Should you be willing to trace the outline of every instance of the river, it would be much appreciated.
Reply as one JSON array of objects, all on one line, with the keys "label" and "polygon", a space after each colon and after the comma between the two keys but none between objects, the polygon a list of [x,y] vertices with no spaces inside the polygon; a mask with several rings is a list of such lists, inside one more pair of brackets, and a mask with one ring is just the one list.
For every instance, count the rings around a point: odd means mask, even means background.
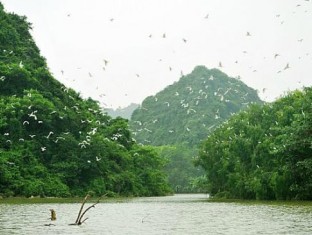
[{"label": "river", "polygon": [[[312,234],[312,203],[295,203],[245,202],[207,202],[207,195],[201,194],[182,194],[172,196],[124,199],[119,201],[105,200],[89,210],[86,214],[88,220],[80,226],[71,226],[67,224],[74,223],[80,207],[80,203],[60,203],[10,204],[0,203],[0,235],[13,234],[45,234],[62,234],[66,235],[75,234],[131,234],[135,235],[174,234],[245,234]],[[57,212],[57,220],[51,222],[49,219],[51,207]],[[53,224],[48,227],[44,224]]]}]

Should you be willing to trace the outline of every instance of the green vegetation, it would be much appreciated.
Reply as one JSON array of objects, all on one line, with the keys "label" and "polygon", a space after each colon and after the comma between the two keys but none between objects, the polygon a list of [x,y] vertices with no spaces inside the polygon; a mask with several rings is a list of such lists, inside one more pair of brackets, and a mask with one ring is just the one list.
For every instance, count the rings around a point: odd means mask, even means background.
[{"label": "green vegetation", "polygon": [[196,162],[205,169],[209,185],[208,191],[217,196],[228,198],[284,200],[296,199],[303,200],[312,200],[312,194],[312,116],[312,88],[306,88],[302,91],[296,91],[291,93],[271,104],[259,105],[253,105],[247,110],[239,113],[223,124],[211,134],[201,147],[200,156]]},{"label": "green vegetation", "polygon": [[200,166],[194,167],[193,161],[198,152],[198,145],[222,123],[237,112],[245,108],[252,103],[262,103],[258,96],[256,91],[246,85],[237,79],[229,77],[216,68],[210,70],[203,66],[197,66],[190,74],[181,77],[179,81],[167,87],[162,91],[153,96],[147,97],[139,108],[134,111],[130,123],[131,129],[137,142],[146,145],[161,146],[165,145],[167,147],[160,147],[160,154],[169,160],[165,169],[168,176],[171,187],[177,192],[195,192],[206,191],[205,186],[206,179],[203,170]]},{"label": "green vegetation", "polygon": [[98,103],[90,99],[84,100],[75,91],[64,86],[51,76],[44,58],[40,54],[29,32],[31,27],[24,17],[6,13],[0,2],[0,150],[0,196],[56,196],[60,197],[75,196],[81,196],[89,192],[96,195],[130,195],[139,196],[163,195],[170,192],[166,177],[163,171],[165,161],[152,147],[141,147],[134,142],[128,127],[128,121],[121,118],[114,119],[109,116],[99,107]]},{"label": "green vegetation", "polygon": [[155,146],[180,144],[184,143],[190,146],[198,145],[203,140],[220,124],[226,120],[232,115],[252,103],[262,103],[258,96],[256,91],[237,79],[229,77],[216,68],[210,70],[203,66],[197,66],[190,74],[181,77],[179,81],[169,86],[154,96],[147,97],[139,108],[134,111],[131,118],[130,126],[138,143],[154,145]]},{"label": "green vegetation", "polygon": [[191,74],[184,76],[178,81],[154,96],[147,97],[139,108],[134,111],[130,121],[120,117],[112,118],[94,100],[81,98],[80,94],[58,82],[50,73],[46,63],[30,34],[31,26],[24,17],[6,13],[0,2],[0,197],[21,196],[61,197],[84,196],[87,192],[93,195],[124,196],[156,196],[171,193],[172,189],[178,192],[208,192],[217,198],[272,200],[312,200],[312,88],[306,88],[302,91],[295,91],[271,104],[263,104],[255,91],[247,86],[238,79],[231,78],[217,69],[208,69],[203,66],[196,67]]}]

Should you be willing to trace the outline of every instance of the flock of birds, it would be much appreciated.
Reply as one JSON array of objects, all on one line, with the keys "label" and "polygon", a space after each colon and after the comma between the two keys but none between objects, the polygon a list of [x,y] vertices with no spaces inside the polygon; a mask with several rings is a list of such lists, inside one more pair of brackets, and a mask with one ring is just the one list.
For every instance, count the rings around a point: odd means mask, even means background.
[{"label": "flock of birds", "polygon": [[[194,107],[184,100],[180,101],[181,108],[185,109],[186,113],[189,115],[197,113],[196,107],[202,99],[207,99],[208,95],[205,91],[206,85],[204,81],[202,90],[198,91],[198,98],[195,103]],[[30,122],[36,121],[40,125],[43,121],[38,119],[38,111],[32,109],[32,105],[29,108],[30,111],[28,115],[29,119],[21,121],[23,126],[30,125]],[[229,98],[226,97],[232,92],[238,91],[231,87],[230,86],[228,90],[224,91],[217,90],[213,95],[216,96],[223,102],[230,102]],[[91,141],[92,137],[97,131],[97,125],[90,130],[84,140],[79,143],[79,148],[87,148]],[[52,130],[43,137],[49,140],[53,140],[56,143],[64,139],[67,133],[62,133],[62,135],[58,136]],[[108,101],[106,93],[100,93],[97,98],[104,107]],[[102,70],[106,71],[111,63],[109,58],[104,58],[102,61]],[[277,73],[291,69],[291,63],[287,62]],[[282,53],[278,52],[273,52],[272,57],[277,60],[282,57]],[[115,141],[122,136],[120,134],[116,134],[109,139],[109,141]],[[87,76],[91,79],[97,77],[95,73],[89,70]],[[247,30],[246,29],[245,36],[249,38],[253,37],[253,33]],[[219,61],[217,67],[222,68],[226,67],[224,61]],[[185,44],[191,43],[189,39],[182,37],[181,42]],[[159,36],[165,40],[168,38],[168,33],[164,32]],[[219,110],[215,110],[214,119],[219,119],[220,115]],[[9,143],[13,142],[9,139],[10,133],[4,133],[2,134],[7,137],[7,142]],[[202,19],[207,20],[211,19],[211,14],[206,14]],[[77,106],[69,107],[77,112],[79,112],[79,107]],[[42,152],[48,151],[46,146],[41,146],[40,148]],[[170,109],[170,101],[165,101],[164,105]],[[166,65],[169,71],[173,71],[175,69],[170,65]],[[5,81],[6,77],[0,75],[0,83]],[[298,38],[296,42],[300,43],[304,42],[304,38]],[[62,76],[66,76],[66,72],[63,68],[60,72]],[[140,71],[134,74],[138,78],[142,78]],[[185,88],[191,93],[194,92],[191,86]],[[19,66],[22,70],[24,67],[23,61],[20,61]],[[81,123],[88,122],[97,122],[90,120],[81,120]],[[156,36],[152,34],[146,35],[150,39]],[[282,15],[277,14],[275,19],[280,19]],[[112,23],[115,21],[115,17],[108,20]],[[37,137],[36,135],[28,135],[32,139]],[[145,131],[152,132],[149,128],[145,127]],[[191,131],[191,127],[185,127],[187,131]],[[95,161],[100,161],[101,157],[96,157]],[[68,93],[68,89],[64,87],[63,91]],[[72,17],[71,13],[67,13],[67,17]],[[179,96],[178,90],[173,96]],[[262,93],[266,92],[267,88],[263,88]],[[25,141],[25,137],[18,140],[20,141]],[[301,7],[301,4],[298,4],[294,7]],[[167,130],[171,133],[174,133],[174,130]],[[182,70],[181,71],[181,76],[185,76]],[[286,24],[283,20],[279,24]],[[253,72],[257,72],[257,69],[253,68]],[[157,123],[158,120],[153,120],[153,123]],[[243,51],[244,55],[248,53],[247,51]],[[91,110],[94,112],[99,112],[99,110]],[[306,56],[311,56],[307,51]],[[233,63],[238,64],[238,59]],[[96,90],[101,89],[97,85]],[[215,78],[209,77],[210,81]],[[55,111],[50,115],[55,115]],[[155,101],[157,102],[157,97],[155,97]],[[81,70],[81,67],[76,68]],[[128,96],[128,93],[123,95]],[[96,124],[101,125],[101,122]],[[310,0],[303,0],[307,2]],[[158,60],[162,62],[162,59]],[[68,107],[64,107],[65,110]],[[144,110],[144,107],[140,108]],[[212,127],[208,127],[210,130]]]},{"label": "flock of birds", "polygon": [[[39,110],[34,95],[29,91],[26,96],[30,103],[27,108],[28,112],[25,120],[20,120],[22,125],[25,130],[30,126],[35,127],[36,130],[41,130],[47,111],[49,116],[57,117],[61,123],[65,116],[73,111],[78,115],[82,112],[78,102],[71,106],[64,106],[63,109],[58,111],[54,110]],[[5,143],[11,145],[15,144],[14,140],[20,143],[35,140],[39,143],[42,143],[39,149],[43,154],[48,151],[47,145],[51,146],[52,141],[55,144],[59,144],[66,139],[68,135],[75,135],[69,128],[56,134],[56,130],[51,130],[46,133],[40,133],[43,131],[37,131],[33,134],[29,134],[26,136],[19,136],[18,141],[16,137],[16,133],[8,132],[3,133]],[[101,109],[96,109],[88,108],[88,111],[94,114],[94,119],[81,119],[80,122],[82,128],[87,130],[79,130],[80,140],[77,147],[84,149],[92,144],[92,138],[97,132],[101,127],[109,125],[111,119],[104,121],[97,120],[96,117],[98,114],[103,115],[106,113]],[[124,136],[122,133],[117,132],[108,137],[104,138],[105,141],[115,141],[120,147],[124,148],[124,146],[117,141]],[[64,87],[62,89],[63,93],[73,100],[75,99],[70,94],[68,88]],[[10,107],[10,112],[15,113],[18,108],[18,104],[12,103]],[[94,159],[88,159],[87,163],[94,161],[99,162],[102,158],[99,153]],[[7,165],[15,165],[14,162],[7,161]],[[121,132],[123,130],[119,129],[117,130]]]},{"label": "flock of birds", "polygon": [[[160,97],[154,96],[154,107],[158,106],[158,108],[162,106],[171,110],[164,109],[165,113],[172,111],[175,113],[183,113],[195,120],[202,120],[201,128],[209,133],[217,126],[216,122],[226,119],[226,116],[222,116],[219,107],[222,107],[222,103],[230,103],[232,97],[237,97],[243,106],[246,106],[250,104],[250,93],[241,88],[242,84],[235,78],[229,78],[228,82],[222,88],[220,87],[214,91],[209,87],[212,87],[213,80],[218,79],[211,75],[209,76],[203,76],[200,78],[200,89],[192,87],[193,81],[189,81],[190,83],[183,89],[173,86],[171,92],[173,97],[171,102],[165,101],[160,103]],[[148,136],[153,137],[154,130],[159,128],[163,121],[158,118],[146,121],[138,120],[133,121],[137,129],[131,131],[135,137],[142,132],[148,133]],[[207,104],[210,102],[217,102],[221,105],[216,105],[214,110],[210,113],[207,110],[203,111],[200,104]],[[152,142],[150,138],[145,138],[142,144],[148,144]],[[182,127],[188,132],[192,132],[193,128],[189,126]],[[168,133],[173,134],[178,132],[173,128],[168,129]],[[142,105],[140,108],[143,112],[148,112],[148,108]],[[208,126],[206,122],[215,123]],[[236,113],[231,112],[230,115],[234,115]],[[179,106],[176,105],[178,99]],[[173,103],[174,108],[172,108],[171,103]],[[160,127],[164,129],[164,126]],[[178,97],[182,96],[182,98]]]},{"label": "flock of birds", "polygon": [[[103,81],[99,81],[95,86],[95,92],[92,94],[95,99],[100,101],[104,107],[109,107],[108,103],[113,102],[109,100],[110,94],[109,96],[110,91],[102,92],[100,90],[103,85]],[[161,38],[164,40],[171,36],[169,32],[164,32],[160,34],[151,33],[145,36],[149,39],[156,38]],[[278,62],[283,63],[280,68],[276,71],[277,75],[281,73],[292,68],[291,60],[287,62]],[[271,55],[267,55],[267,58],[273,58],[277,61],[284,57],[282,52],[275,52],[273,51]],[[112,63],[109,58],[103,58],[102,61],[102,70],[104,71],[108,70],[110,64]],[[93,71],[87,71],[86,77],[92,78],[95,83],[96,79],[102,76]],[[283,17],[283,13],[275,14],[276,20],[282,25],[286,25],[287,23]],[[216,63],[216,67],[227,70],[229,61],[220,61]],[[174,68],[169,62],[165,66],[170,71],[179,70],[182,77],[184,74],[183,69]],[[257,37],[255,33],[247,29],[244,33],[246,38],[250,38]],[[212,13],[203,15],[201,18],[207,21],[212,20],[214,16],[212,11]],[[129,74],[129,77],[134,76],[137,78],[142,78],[144,79],[146,75],[142,75],[140,70],[133,74]],[[188,44],[192,42],[192,40],[185,37],[181,36],[180,41],[185,44]],[[270,89],[263,83],[263,88],[259,89],[259,94],[262,90],[262,95]],[[293,5],[297,9],[305,7],[303,3],[298,2],[298,3]],[[132,94],[127,92],[119,94],[124,98],[129,98]],[[107,20],[112,24],[119,20],[117,18],[112,18],[112,17]],[[249,66],[252,72],[259,72],[259,68]],[[66,74],[62,68],[61,73],[62,77],[61,80],[65,80],[68,78],[65,78]],[[297,42],[302,43],[306,40],[302,37],[298,37]],[[239,58],[232,62],[235,64],[240,64]],[[241,52],[245,55],[249,53],[246,49]],[[67,12],[67,17],[72,18],[72,14]],[[309,57],[311,53],[307,52],[304,56]],[[158,61],[167,61],[163,58]],[[307,0],[302,0],[302,2],[310,2]],[[72,81],[73,82],[77,81],[74,78]],[[81,69],[81,67],[77,67],[77,69]],[[70,20],[76,20],[74,18]],[[113,82],[112,80],[107,82]],[[305,12],[307,13],[307,9]]]}]

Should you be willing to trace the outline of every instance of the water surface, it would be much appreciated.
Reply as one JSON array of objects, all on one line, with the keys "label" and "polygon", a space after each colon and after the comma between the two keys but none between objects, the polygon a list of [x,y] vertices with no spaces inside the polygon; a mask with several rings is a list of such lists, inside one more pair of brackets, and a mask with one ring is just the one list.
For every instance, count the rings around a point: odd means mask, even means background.
[{"label": "water surface", "polygon": [[[312,234],[312,203],[279,203],[257,202],[209,202],[205,194],[188,194],[163,197],[157,197],[126,199],[121,201],[104,201],[88,211],[86,215],[89,219],[80,226],[69,226],[68,224],[75,222],[81,203],[47,203],[25,204],[0,204],[0,234],[97,234],[140,234],[144,235],[159,234],[278,234]],[[51,207],[57,212],[57,220],[53,223],[49,219]],[[44,226],[50,223],[54,225]]]}]

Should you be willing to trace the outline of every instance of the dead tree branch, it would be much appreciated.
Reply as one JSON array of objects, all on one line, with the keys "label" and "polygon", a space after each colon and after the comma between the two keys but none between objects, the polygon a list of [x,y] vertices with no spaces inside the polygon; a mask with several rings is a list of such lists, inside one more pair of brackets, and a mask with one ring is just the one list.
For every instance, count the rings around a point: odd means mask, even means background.
[{"label": "dead tree branch", "polygon": [[90,196],[88,193],[83,200],[81,206],[76,220],[75,223],[69,225],[80,225],[85,222],[88,218],[86,218],[83,220],[82,220],[84,215],[85,215],[87,211],[94,207],[95,207],[95,205],[99,203],[102,197],[106,196],[106,194],[101,197],[93,204],[83,211],[84,206],[86,202]]}]

